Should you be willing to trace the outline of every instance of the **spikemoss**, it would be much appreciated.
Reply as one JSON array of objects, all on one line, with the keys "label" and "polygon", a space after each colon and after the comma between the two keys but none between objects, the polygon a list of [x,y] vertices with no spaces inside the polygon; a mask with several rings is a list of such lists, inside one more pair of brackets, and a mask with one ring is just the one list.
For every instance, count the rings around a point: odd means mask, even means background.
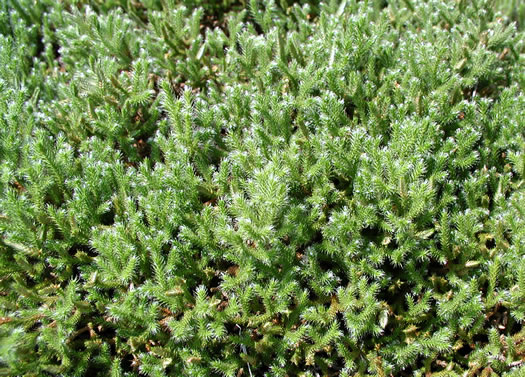
[{"label": "spikemoss", "polygon": [[6,0],[0,4],[0,375],[17,376],[405,376],[518,376],[523,373],[525,304],[525,75],[525,5],[513,0],[295,2],[289,1],[54,1]]}]

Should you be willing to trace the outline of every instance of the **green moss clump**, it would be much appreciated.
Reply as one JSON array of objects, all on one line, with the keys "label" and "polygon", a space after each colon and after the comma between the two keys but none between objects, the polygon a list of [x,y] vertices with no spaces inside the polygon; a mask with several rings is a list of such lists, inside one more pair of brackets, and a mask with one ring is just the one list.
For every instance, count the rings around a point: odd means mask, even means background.
[{"label": "green moss clump", "polygon": [[525,5],[515,0],[391,0],[304,2],[261,0],[38,1],[7,0],[0,3],[0,375],[11,376],[384,376],[520,376],[525,362],[525,30]]}]

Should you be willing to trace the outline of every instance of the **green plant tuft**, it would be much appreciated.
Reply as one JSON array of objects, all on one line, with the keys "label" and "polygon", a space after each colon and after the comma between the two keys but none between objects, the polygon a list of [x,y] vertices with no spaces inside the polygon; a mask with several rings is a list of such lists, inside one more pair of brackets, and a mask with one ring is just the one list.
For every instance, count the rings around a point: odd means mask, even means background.
[{"label": "green plant tuft", "polygon": [[7,0],[0,2],[0,376],[226,376],[327,376],[523,376],[525,367],[525,3],[514,0],[349,0],[303,1],[281,0],[62,0]]}]

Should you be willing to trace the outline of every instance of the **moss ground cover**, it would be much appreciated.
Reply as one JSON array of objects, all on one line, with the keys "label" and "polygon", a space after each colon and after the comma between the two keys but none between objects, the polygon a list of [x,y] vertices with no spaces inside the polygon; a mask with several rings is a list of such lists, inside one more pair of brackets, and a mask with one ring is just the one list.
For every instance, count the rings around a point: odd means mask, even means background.
[{"label": "moss ground cover", "polygon": [[0,3],[0,375],[11,376],[458,376],[524,376],[525,366],[525,3],[515,0],[375,0],[361,1],[221,0],[113,0],[5,0]]}]

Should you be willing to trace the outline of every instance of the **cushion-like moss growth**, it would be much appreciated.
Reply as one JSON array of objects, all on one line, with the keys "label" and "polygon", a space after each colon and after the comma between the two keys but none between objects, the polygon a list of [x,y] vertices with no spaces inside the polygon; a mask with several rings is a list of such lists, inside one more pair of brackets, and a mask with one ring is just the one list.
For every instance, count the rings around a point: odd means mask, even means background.
[{"label": "cushion-like moss growth", "polygon": [[153,0],[141,1],[7,0],[0,2],[0,375],[15,376],[394,376],[519,376],[525,359],[525,38],[525,3],[513,0],[346,0],[321,3],[284,0]]}]

